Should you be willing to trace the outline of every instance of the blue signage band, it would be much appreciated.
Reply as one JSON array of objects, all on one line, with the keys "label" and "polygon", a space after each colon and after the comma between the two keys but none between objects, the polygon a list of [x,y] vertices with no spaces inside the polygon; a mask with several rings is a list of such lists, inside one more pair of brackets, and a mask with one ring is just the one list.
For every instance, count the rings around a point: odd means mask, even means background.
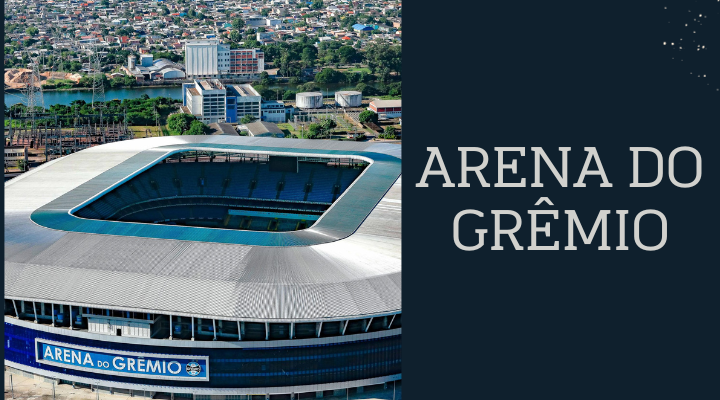
[{"label": "blue signage band", "polygon": [[139,378],[192,381],[209,381],[209,356],[187,356],[169,355],[120,351],[108,351],[101,349],[67,344],[36,338],[35,343],[36,362],[64,368],[96,373]]}]

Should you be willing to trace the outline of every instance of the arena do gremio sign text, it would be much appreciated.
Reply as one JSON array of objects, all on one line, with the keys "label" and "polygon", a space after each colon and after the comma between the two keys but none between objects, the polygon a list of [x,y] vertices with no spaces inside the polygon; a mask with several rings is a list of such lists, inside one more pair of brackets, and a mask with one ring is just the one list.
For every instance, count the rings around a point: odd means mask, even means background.
[{"label": "arena do gremio sign text", "polygon": [[125,352],[121,351],[110,351],[49,341],[41,339],[36,339],[36,361],[40,363],[91,372],[124,376],[156,379],[209,381],[209,373],[208,369],[209,357],[205,356],[183,356]]}]

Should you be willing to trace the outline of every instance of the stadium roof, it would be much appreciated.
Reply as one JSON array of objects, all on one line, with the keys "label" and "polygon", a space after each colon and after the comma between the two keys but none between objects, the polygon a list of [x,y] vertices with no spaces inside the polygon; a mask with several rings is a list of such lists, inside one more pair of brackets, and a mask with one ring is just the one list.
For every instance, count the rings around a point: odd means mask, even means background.
[{"label": "stadium roof", "polygon": [[[400,146],[389,144],[218,136],[182,136],[131,140],[95,147],[53,161],[5,183],[5,289],[7,298],[144,312],[233,320],[278,322],[336,320],[392,314],[401,311],[400,216]],[[173,153],[193,149],[332,157],[352,157],[370,160],[371,164],[312,228],[291,232],[257,232],[81,219],[70,214],[78,206],[103,194]]]}]

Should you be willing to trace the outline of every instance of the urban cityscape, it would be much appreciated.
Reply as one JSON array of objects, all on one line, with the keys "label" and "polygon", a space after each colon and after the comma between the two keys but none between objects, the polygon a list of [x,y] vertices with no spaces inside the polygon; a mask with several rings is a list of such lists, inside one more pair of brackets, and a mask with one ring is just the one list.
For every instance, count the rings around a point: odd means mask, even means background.
[{"label": "urban cityscape", "polygon": [[396,1],[359,1],[309,2],[282,0],[251,2],[207,1],[40,1],[28,2],[11,0],[6,3],[5,26],[5,99],[6,173],[16,174],[44,162],[97,144],[132,138],[186,134],[221,134],[365,141],[398,141],[401,136],[401,22],[401,3]]}]

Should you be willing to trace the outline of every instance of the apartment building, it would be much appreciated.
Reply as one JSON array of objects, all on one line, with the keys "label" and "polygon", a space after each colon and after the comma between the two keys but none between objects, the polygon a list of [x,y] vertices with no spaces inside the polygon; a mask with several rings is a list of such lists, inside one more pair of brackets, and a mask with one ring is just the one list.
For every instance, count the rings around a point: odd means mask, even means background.
[{"label": "apartment building", "polygon": [[264,68],[264,53],[258,49],[230,49],[230,45],[220,43],[219,39],[204,39],[202,40],[188,40],[185,44],[185,60],[186,74],[188,78],[230,79],[237,78],[257,79]]}]

